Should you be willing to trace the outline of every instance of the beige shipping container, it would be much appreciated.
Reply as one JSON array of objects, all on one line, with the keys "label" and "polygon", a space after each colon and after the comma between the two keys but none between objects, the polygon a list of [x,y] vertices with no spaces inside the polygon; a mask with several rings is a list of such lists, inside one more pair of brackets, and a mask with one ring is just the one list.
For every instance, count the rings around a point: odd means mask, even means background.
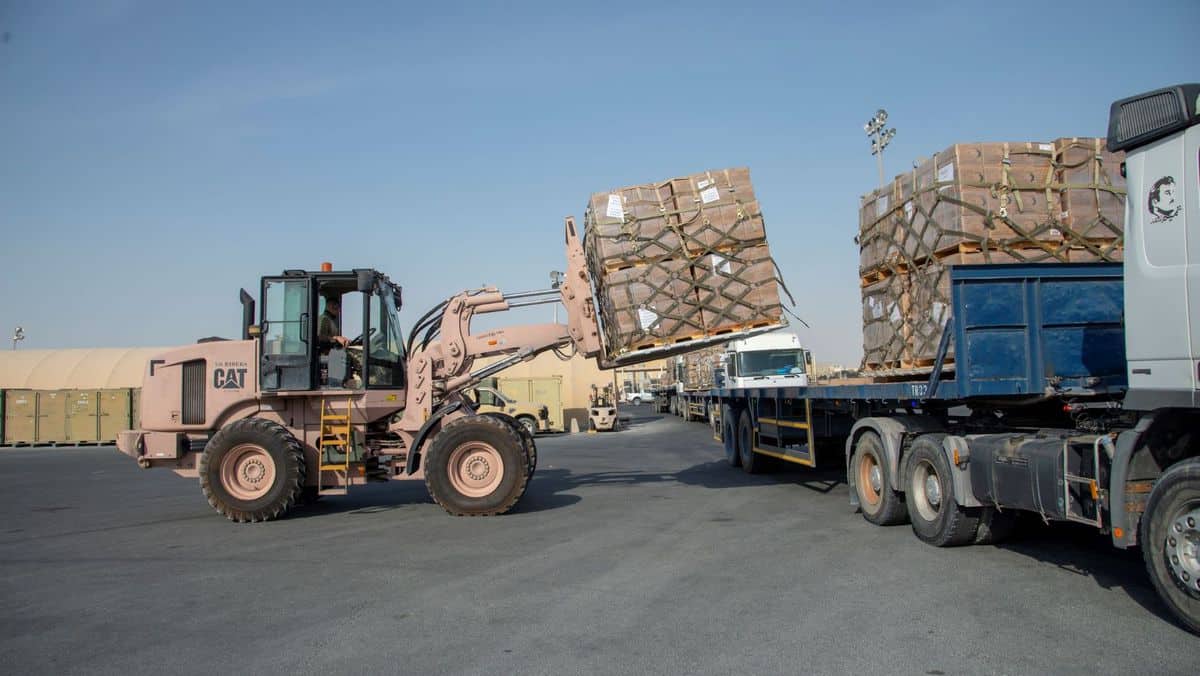
[{"label": "beige shipping container", "polygon": [[99,402],[96,390],[67,390],[66,395],[66,422],[65,426],[66,440],[78,443],[83,442],[95,442],[99,440]]},{"label": "beige shipping container", "polygon": [[4,396],[3,443],[7,445],[20,444],[30,444],[36,442],[37,406],[37,396],[35,392],[30,390],[6,390]]},{"label": "beige shipping container", "polygon": [[131,427],[128,429],[140,429],[141,399],[141,388],[131,388]]},{"label": "beige shipping container", "polygon": [[564,431],[562,380],[560,376],[522,378],[518,377],[498,378],[498,389],[506,396],[519,400],[546,406],[548,410],[548,425],[551,430]]},{"label": "beige shipping container", "polygon": [[131,390],[127,388],[119,389],[100,390],[99,395],[99,429],[98,440],[105,442],[111,442],[115,441],[119,432],[125,430],[134,429],[131,425]]},{"label": "beige shipping container", "polygon": [[69,399],[70,390],[49,390],[37,392],[37,423],[35,437],[36,443],[59,443],[67,441],[69,437],[67,430],[67,407]]}]

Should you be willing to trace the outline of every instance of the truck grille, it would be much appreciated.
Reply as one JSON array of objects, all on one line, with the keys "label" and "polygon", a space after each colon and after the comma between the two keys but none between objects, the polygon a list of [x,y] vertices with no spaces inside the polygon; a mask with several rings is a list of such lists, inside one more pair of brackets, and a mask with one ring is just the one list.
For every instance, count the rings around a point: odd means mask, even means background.
[{"label": "truck grille", "polygon": [[196,425],[205,423],[205,404],[206,364],[205,360],[195,360],[183,364],[182,385],[182,423],[186,425]]}]

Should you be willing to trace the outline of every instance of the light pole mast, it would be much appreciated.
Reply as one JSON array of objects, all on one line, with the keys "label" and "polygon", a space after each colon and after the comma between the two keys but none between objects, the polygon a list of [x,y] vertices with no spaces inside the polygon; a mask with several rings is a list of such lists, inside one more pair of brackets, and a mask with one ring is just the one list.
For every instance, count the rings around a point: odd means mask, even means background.
[{"label": "light pole mast", "polygon": [[12,338],[12,350],[16,351],[15,350],[18,342],[24,340],[25,336],[22,327],[19,326],[15,328]]},{"label": "light pole mast", "polygon": [[884,128],[888,116],[887,111],[881,108],[876,113],[864,126],[864,130],[871,141],[872,154],[876,156],[880,186],[884,185],[883,151],[896,134],[895,128]]},{"label": "light pole mast", "polygon": [[[552,270],[550,273],[551,289],[559,289],[565,277],[564,272]],[[558,324],[558,301],[554,305],[554,323]]]}]

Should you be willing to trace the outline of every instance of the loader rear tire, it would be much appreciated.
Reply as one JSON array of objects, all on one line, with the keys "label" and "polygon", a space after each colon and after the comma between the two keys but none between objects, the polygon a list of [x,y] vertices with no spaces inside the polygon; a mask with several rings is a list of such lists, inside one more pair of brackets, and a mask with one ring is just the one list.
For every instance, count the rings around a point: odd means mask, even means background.
[{"label": "loader rear tire", "polygon": [[503,514],[511,510],[523,495],[529,479],[530,462],[520,433],[506,421],[491,415],[477,415],[457,419],[449,423],[435,435],[424,460],[426,486],[432,498],[450,514],[461,516],[482,516]]},{"label": "loader rear tire", "polygon": [[199,461],[198,468],[202,491],[212,507],[232,521],[241,523],[267,521],[282,517],[301,500],[306,476],[304,451],[299,442],[283,426],[263,418],[247,418],[230,423],[220,430],[208,441]]}]

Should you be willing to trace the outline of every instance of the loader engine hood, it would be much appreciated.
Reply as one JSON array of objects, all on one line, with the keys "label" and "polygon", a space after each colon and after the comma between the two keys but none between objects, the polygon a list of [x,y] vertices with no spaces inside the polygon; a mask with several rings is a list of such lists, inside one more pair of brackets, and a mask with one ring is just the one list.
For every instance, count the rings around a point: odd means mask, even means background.
[{"label": "loader engine hood", "polygon": [[208,342],[169,350],[149,360],[144,374],[142,396],[141,427],[146,430],[168,431],[211,430],[225,412],[240,404],[258,399],[257,346],[254,340]]}]

